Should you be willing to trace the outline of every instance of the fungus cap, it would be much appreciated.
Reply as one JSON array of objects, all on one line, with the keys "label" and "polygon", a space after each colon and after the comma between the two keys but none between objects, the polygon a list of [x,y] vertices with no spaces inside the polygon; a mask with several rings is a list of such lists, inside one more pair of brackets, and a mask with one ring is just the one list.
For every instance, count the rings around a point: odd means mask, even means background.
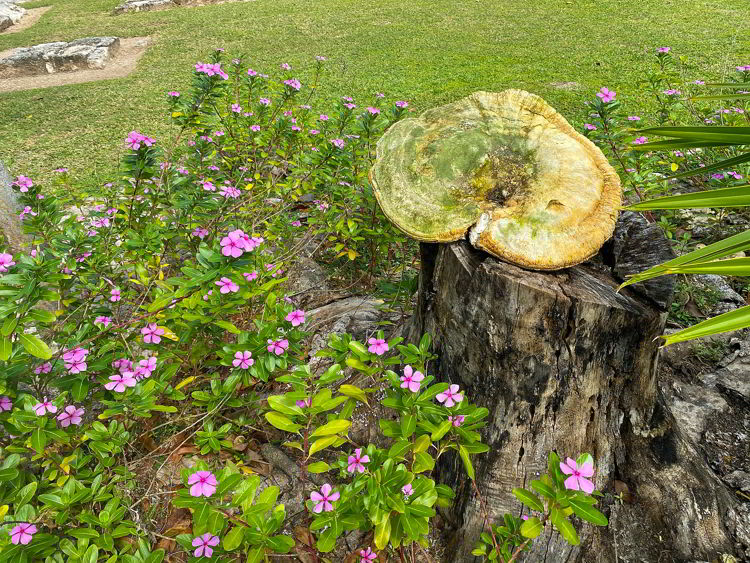
[{"label": "fungus cap", "polygon": [[369,174],[377,200],[388,219],[413,239],[429,242],[451,242],[464,237],[467,231],[474,246],[504,260],[534,270],[554,270],[574,265],[592,257],[612,234],[621,202],[620,179],[597,146],[578,132],[539,96],[520,90],[507,90],[499,93],[477,92],[453,103],[428,110],[418,117],[399,121],[389,128],[377,144],[377,159]]}]

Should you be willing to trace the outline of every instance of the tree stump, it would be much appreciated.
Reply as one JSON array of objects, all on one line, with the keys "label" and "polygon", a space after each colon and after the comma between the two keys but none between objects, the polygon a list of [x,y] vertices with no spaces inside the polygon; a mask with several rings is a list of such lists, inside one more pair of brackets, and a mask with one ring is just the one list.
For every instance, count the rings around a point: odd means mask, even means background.
[{"label": "tree stump", "polygon": [[[615,480],[626,484],[634,498],[632,504],[616,504],[611,496],[598,507],[611,517],[609,528],[579,527],[582,545],[572,548],[549,526],[522,561],[663,561],[707,558],[735,551],[735,541],[726,526],[736,502],[680,432],[659,393],[656,378],[658,347],[672,293],[672,279],[662,278],[616,293],[623,274],[639,271],[671,257],[671,251],[660,230],[633,213],[624,213],[614,236],[592,261],[553,273],[528,271],[480,253],[463,241],[447,245],[421,244],[422,266],[417,309],[410,332],[412,340],[429,331],[439,358],[429,370],[440,379],[459,384],[471,401],[490,410],[489,422],[482,434],[491,451],[475,458],[476,480],[493,522],[507,512],[521,515],[521,505],[510,492],[514,487],[525,486],[545,470],[548,452],[555,449],[562,458],[589,451],[595,458],[595,480],[598,490],[613,492]],[[438,467],[440,480],[457,488],[456,504],[447,516],[454,529],[451,562],[475,561],[470,553],[485,525],[485,515],[457,457],[445,455]]]}]

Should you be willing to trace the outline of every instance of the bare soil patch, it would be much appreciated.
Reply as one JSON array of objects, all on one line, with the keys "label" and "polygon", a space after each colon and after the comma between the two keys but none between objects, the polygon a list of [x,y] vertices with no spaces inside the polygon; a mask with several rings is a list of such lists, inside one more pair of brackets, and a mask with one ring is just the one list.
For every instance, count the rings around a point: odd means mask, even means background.
[{"label": "bare soil patch", "polygon": [[53,6],[46,6],[44,7],[28,9],[24,16],[17,24],[13,25],[0,33],[5,34],[10,34],[19,32],[29,28],[37,22],[45,12],[46,12]]},{"label": "bare soil patch", "polygon": [[[106,67],[102,69],[89,69],[67,72],[10,78],[4,78],[0,76],[0,93],[39,88],[43,88],[119,78],[125,77],[135,70],[138,61],[147,48],[150,38],[146,37],[121,38],[120,48],[116,55],[108,62]],[[16,49],[0,52],[0,59],[11,53]]]}]

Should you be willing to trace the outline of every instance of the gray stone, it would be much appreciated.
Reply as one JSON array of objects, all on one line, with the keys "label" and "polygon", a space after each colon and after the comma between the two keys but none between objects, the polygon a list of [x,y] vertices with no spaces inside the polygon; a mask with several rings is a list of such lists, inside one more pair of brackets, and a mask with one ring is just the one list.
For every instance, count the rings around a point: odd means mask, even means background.
[{"label": "gray stone", "polygon": [[0,0],[0,32],[19,22],[26,13],[25,9],[18,6],[13,2],[10,2],[6,0]]},{"label": "gray stone", "polygon": [[733,290],[722,276],[711,274],[693,275],[693,280],[706,289],[710,289],[716,293],[718,297],[716,304],[707,312],[708,316],[716,316],[733,310],[748,304],[745,301],[738,293]]},{"label": "gray stone", "polygon": [[177,4],[171,0],[128,0],[116,7],[114,11],[115,14],[119,14],[129,12],[147,11],[151,10],[175,7]]},{"label": "gray stone", "polygon": [[322,305],[329,293],[329,290],[326,279],[326,274],[322,267],[313,260],[306,257],[300,257],[288,272],[287,293],[298,305],[304,308],[306,307]]},{"label": "gray stone", "polygon": [[682,384],[676,385],[675,392],[670,401],[669,405],[676,420],[677,425],[683,433],[691,439],[696,445],[700,444],[709,418],[714,415],[726,412],[729,406],[719,392],[712,388],[706,386]]},{"label": "gray stone", "polygon": [[83,69],[99,69],[104,68],[110,59],[119,51],[120,41],[118,37],[90,37],[73,41],[68,43],[60,42],[47,43],[25,48],[16,49],[8,56],[0,60],[0,75],[6,78],[60,72],[73,71]]},{"label": "gray stone", "polygon": [[750,474],[743,471],[737,470],[723,477],[723,479],[729,486],[747,493],[750,493]]}]

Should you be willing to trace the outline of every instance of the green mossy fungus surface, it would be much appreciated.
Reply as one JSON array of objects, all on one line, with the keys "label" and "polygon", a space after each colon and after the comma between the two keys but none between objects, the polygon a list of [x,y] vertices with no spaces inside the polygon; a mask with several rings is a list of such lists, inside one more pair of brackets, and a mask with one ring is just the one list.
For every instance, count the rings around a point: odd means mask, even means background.
[{"label": "green mossy fungus surface", "polygon": [[261,72],[274,73],[283,61],[291,64],[303,84],[312,74],[315,54],[328,56],[327,71],[316,101],[352,95],[360,106],[371,102],[373,92],[384,91],[390,100],[405,99],[416,112],[464,97],[476,90],[498,91],[517,87],[539,94],[575,124],[583,121],[582,102],[605,84],[642,114],[654,108],[642,107],[637,82],[648,55],[661,46],[671,46],[674,54],[687,56],[695,73],[691,78],[721,79],[737,65],[750,63],[750,19],[746,0],[657,0],[601,2],[593,0],[465,0],[378,0],[262,0],[112,16],[112,11],[120,0],[47,0],[33,3],[53,6],[34,26],[15,34],[0,34],[0,50],[89,36],[150,37],[154,40],[133,74],[123,79],[0,94],[0,160],[11,161],[15,173],[23,172],[42,182],[52,176],[52,169],[66,165],[76,177],[88,182],[111,180],[127,132],[136,128],[164,142],[174,130],[166,118],[166,91],[187,89],[194,62],[206,59],[214,48],[223,47],[232,56],[245,53],[247,62]]}]

